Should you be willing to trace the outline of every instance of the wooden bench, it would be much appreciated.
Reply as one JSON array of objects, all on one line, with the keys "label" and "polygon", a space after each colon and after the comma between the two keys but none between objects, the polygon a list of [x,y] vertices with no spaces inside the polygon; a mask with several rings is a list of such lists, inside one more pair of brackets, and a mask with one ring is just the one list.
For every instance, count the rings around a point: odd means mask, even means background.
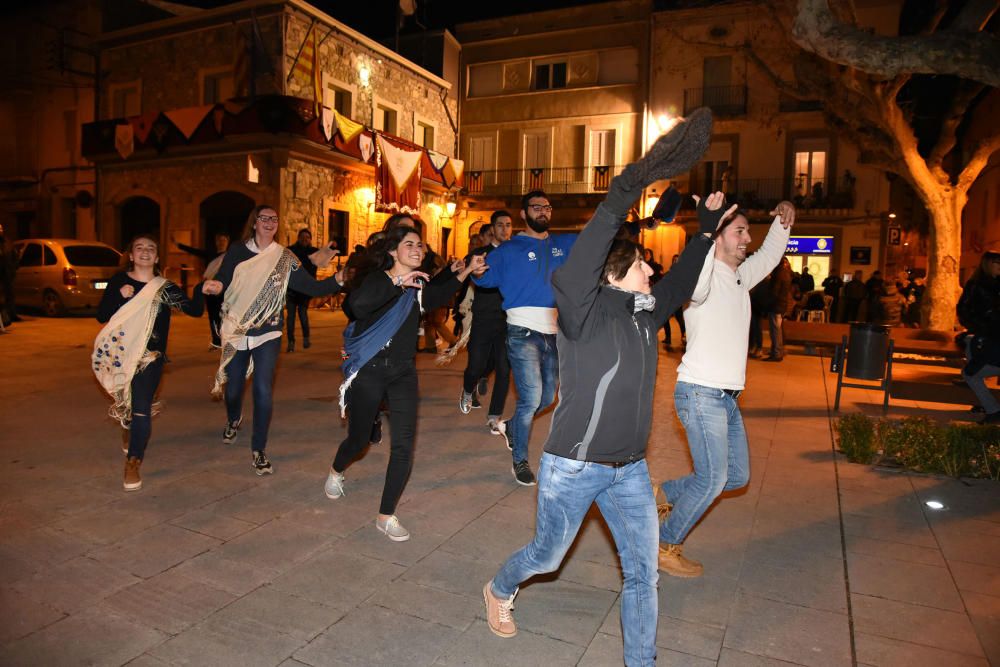
[{"label": "wooden bench", "polygon": [[[889,330],[895,354],[916,354],[953,359],[964,359],[964,350],[955,342],[953,333],[943,331],[898,327],[894,327]],[[840,345],[844,336],[849,336],[849,323],[826,323],[783,320],[782,327],[784,343],[788,343],[832,347]]]}]

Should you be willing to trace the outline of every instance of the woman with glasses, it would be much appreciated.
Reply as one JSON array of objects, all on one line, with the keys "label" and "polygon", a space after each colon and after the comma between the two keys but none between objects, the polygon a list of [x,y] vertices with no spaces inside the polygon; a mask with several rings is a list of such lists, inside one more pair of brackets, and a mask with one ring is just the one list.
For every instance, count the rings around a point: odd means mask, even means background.
[{"label": "woman with glasses", "polygon": [[251,443],[252,467],[257,475],[271,474],[274,468],[265,453],[271,416],[274,373],[282,336],[285,295],[288,288],[310,296],[324,296],[338,293],[342,286],[342,272],[319,282],[302,269],[300,262],[290,250],[274,240],[280,220],[274,207],[260,204],[251,211],[242,241],[231,245],[214,280],[205,283],[225,291],[220,332],[222,343],[221,363],[216,375],[213,395],[224,395],[227,413],[227,421],[222,440],[228,445],[236,441],[242,418],[242,402],[246,378],[252,374],[254,409]]},{"label": "woman with glasses", "polygon": [[344,495],[344,472],[368,445],[371,427],[383,398],[387,400],[390,412],[391,434],[390,454],[376,527],[392,541],[406,541],[411,536],[394,514],[412,467],[418,390],[415,357],[421,311],[441,307],[457,292],[469,274],[484,267],[483,256],[475,256],[467,265],[459,259],[429,283],[427,274],[419,270],[426,253],[420,234],[413,228],[398,226],[387,231],[384,237],[369,250],[376,267],[347,298],[345,309],[355,319],[344,332],[347,359],[344,365],[345,381],[341,388],[341,408],[350,410],[347,438],[339,446],[325,485],[325,494],[333,500]]}]

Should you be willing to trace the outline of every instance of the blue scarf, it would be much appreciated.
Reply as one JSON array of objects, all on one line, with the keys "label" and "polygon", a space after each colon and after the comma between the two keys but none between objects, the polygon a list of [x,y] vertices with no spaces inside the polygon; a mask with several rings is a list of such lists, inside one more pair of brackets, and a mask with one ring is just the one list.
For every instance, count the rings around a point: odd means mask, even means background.
[{"label": "blue scarf", "polygon": [[342,417],[346,414],[346,392],[362,367],[390,342],[406,319],[417,299],[417,290],[407,288],[392,307],[370,327],[360,334],[354,336],[355,322],[351,322],[344,331],[344,348],[346,357],[342,365],[345,381],[341,386],[339,403]]}]

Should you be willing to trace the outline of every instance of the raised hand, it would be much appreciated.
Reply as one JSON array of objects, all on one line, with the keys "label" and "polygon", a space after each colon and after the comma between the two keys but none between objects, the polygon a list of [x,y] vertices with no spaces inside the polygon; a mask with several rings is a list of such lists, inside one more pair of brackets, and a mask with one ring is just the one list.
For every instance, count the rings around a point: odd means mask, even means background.
[{"label": "raised hand", "polygon": [[308,258],[313,264],[319,268],[326,268],[329,264],[331,260],[339,254],[339,250],[334,247],[334,242],[332,242],[308,256]]},{"label": "raised hand", "polygon": [[219,295],[223,290],[223,286],[221,282],[216,280],[205,280],[202,286],[202,293],[206,295]]},{"label": "raised hand", "polygon": [[696,202],[699,221],[699,232],[706,234],[712,234],[737,210],[738,205],[734,204],[724,211],[720,210],[725,203],[725,195],[721,191],[710,194],[704,201],[697,195],[691,195]]},{"label": "raised hand", "polygon": [[430,278],[427,273],[420,271],[410,271],[410,272],[403,274],[394,277],[394,284],[400,287],[411,287],[421,289]]},{"label": "raised hand", "polygon": [[456,274],[461,273],[466,267],[465,261],[460,258],[452,262],[450,266],[451,271]]},{"label": "raised hand", "polygon": [[774,216],[780,216],[782,226],[787,229],[793,226],[795,221],[796,211],[794,206],[791,202],[786,200],[778,203],[775,208],[768,214]]}]

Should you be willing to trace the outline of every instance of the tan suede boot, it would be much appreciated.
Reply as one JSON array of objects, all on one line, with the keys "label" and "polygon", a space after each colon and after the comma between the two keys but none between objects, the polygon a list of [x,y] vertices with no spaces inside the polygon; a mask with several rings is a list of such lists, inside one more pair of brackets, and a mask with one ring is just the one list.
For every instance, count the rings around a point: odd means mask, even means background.
[{"label": "tan suede boot", "polygon": [[140,468],[142,460],[135,457],[130,457],[126,459],[124,471],[124,490],[129,491],[135,491],[140,489],[142,485],[140,473]]},{"label": "tan suede boot", "polygon": [[661,544],[659,549],[658,562],[658,569],[672,576],[687,578],[694,578],[703,575],[703,568],[702,564],[684,557],[682,553],[683,547],[682,545]]}]

